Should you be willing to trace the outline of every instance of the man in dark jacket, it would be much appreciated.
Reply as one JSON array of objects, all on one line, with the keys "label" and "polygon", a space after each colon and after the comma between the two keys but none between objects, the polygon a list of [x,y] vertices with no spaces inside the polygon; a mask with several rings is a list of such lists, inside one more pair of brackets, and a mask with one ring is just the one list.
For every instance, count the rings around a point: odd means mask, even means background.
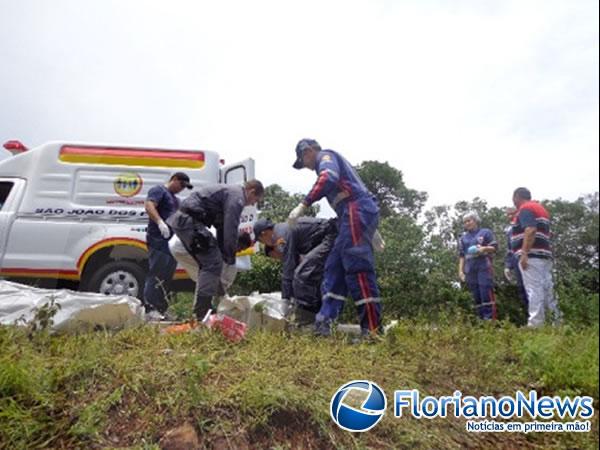
[{"label": "man in dark jacket", "polygon": [[260,219],[255,223],[254,230],[255,238],[266,246],[270,253],[280,254],[283,266],[282,275],[282,299],[292,299],[295,307],[295,317],[298,325],[306,325],[314,323],[315,315],[319,312],[321,305],[321,286],[323,278],[325,262],[337,235],[336,219],[301,218],[292,229],[285,223],[273,223],[268,219]]},{"label": "man in dark jacket", "polygon": [[518,265],[518,259],[513,252],[511,248],[512,228],[516,213],[516,208],[509,208],[505,211],[510,222],[510,225],[506,227],[504,231],[507,241],[507,250],[504,261],[504,275],[507,281],[511,282],[516,282],[517,292],[527,312],[528,308],[528,303],[527,294],[524,287],[522,275]]},{"label": "man in dark jacket", "polygon": [[[189,254],[193,256],[199,266],[195,295],[194,312],[198,320],[202,320],[211,307],[213,296],[217,295],[221,283],[232,284],[236,273],[235,262],[238,245],[238,230],[243,207],[255,204],[262,199],[264,192],[263,184],[257,180],[250,180],[243,185],[207,185],[191,193],[182,203],[178,211],[167,221]],[[217,232],[216,239],[209,228],[214,227]]]}]

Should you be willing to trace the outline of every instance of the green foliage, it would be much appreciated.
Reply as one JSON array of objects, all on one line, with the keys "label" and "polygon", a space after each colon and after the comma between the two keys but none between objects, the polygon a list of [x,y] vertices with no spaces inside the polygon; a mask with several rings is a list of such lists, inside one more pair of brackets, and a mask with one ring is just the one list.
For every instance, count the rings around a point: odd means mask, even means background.
[{"label": "green foliage", "polygon": [[110,408],[119,404],[122,398],[123,387],[121,386],[116,388],[113,392],[106,397],[100,398],[83,407],[78,413],[78,418],[74,425],[71,427],[70,432],[76,437],[82,439],[90,439],[97,438],[104,427],[108,412]]},{"label": "green foliage", "polygon": [[[61,308],[61,304],[56,303],[56,298],[52,295],[48,297],[48,301],[42,305],[33,309],[34,316],[27,324],[30,338],[33,338],[36,334],[48,332],[54,322],[54,317]],[[26,321],[22,318],[17,321]]]},{"label": "green foliage", "polygon": [[377,256],[377,274],[382,296],[385,300],[386,314],[406,316],[411,315],[417,315],[421,310],[426,309],[430,306],[428,299],[423,298],[421,294],[421,288],[426,282],[426,266],[424,262],[421,244],[424,236],[422,230],[410,217],[397,215],[382,219],[379,229],[386,243],[385,251]]},{"label": "green foliage", "polygon": [[598,292],[599,282],[599,243],[598,239],[599,233],[599,220],[598,193],[580,198],[574,202],[565,201],[560,199],[542,202],[551,214],[553,239],[553,247],[555,255],[557,273],[563,278],[565,283],[575,282],[584,286],[592,292]]},{"label": "green foliage", "polygon": [[[304,199],[304,194],[289,194],[277,184],[272,184],[265,188],[264,200],[258,205],[260,212],[261,218],[270,218],[274,223],[286,221],[290,212]],[[313,205],[307,210],[306,215],[314,217],[319,213],[319,205]]]},{"label": "green foliage", "polygon": [[[539,385],[538,389],[564,395],[576,396],[581,395],[587,395],[597,399],[599,394],[597,381],[599,364],[598,343],[592,340],[596,337],[588,332],[591,328],[586,328],[574,330],[568,327],[563,330],[549,329],[544,333],[530,333],[529,337],[524,334],[520,336],[520,341],[517,352],[524,365],[532,374]],[[597,324],[595,328],[597,334]]]},{"label": "green foliage", "polygon": [[179,320],[186,320],[193,317],[193,310],[194,294],[187,292],[180,292],[173,296],[173,301],[169,302],[169,312],[175,316]]},{"label": "green foliage", "polygon": [[427,199],[427,193],[407,188],[403,180],[403,172],[391,166],[386,162],[382,163],[378,161],[365,161],[356,167],[357,172],[366,186],[377,198],[380,208],[380,212],[382,219],[397,214],[408,215],[414,218],[420,213]]},{"label": "green foliage", "polygon": [[586,285],[575,280],[569,280],[568,276],[563,276],[555,287],[556,294],[558,298],[560,307],[564,317],[565,322],[574,325],[588,325],[597,324],[600,313],[598,292],[592,292],[584,286]]},{"label": "green foliage", "polygon": [[[401,388],[417,388],[425,395],[451,395],[457,387],[467,390],[470,395],[514,395],[515,390],[537,389],[542,395],[588,395],[598,398],[598,326],[544,328],[533,331],[504,323],[494,325],[467,320],[467,316],[458,312],[439,315],[436,327],[428,320],[402,320],[378,343],[351,345],[343,334],[330,339],[252,331],[241,344],[228,343],[220,334],[206,330],[178,335],[161,334],[156,327],[147,325],[114,333],[93,332],[77,335],[47,335],[36,343],[27,337],[27,330],[0,326],[0,448],[154,448],[169,430],[188,421],[195,427],[203,448],[217,448],[225,439],[232,448],[404,448],[408,445],[418,448],[488,447],[488,433],[464,433],[464,420],[453,418],[432,421],[395,419],[389,413],[372,432],[356,435],[339,430],[329,417],[330,396],[342,384],[353,379],[371,379],[389,392]],[[592,448],[598,440],[598,413],[592,418],[592,433],[532,433],[528,435],[505,433],[494,437],[493,447]]]},{"label": "green foliage", "polygon": [[273,292],[281,290],[281,264],[277,261],[262,254],[252,255],[252,269],[238,273],[234,284],[230,290],[231,295],[247,295],[253,292]]}]

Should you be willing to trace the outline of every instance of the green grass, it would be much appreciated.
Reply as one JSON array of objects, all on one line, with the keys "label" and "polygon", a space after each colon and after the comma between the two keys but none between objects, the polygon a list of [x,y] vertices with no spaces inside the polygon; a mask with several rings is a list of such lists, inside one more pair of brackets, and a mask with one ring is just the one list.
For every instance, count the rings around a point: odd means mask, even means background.
[{"label": "green grass", "polygon": [[[155,326],[143,326],[114,333],[102,332],[57,336],[38,333],[30,337],[24,329],[0,326],[0,448],[156,448],[161,437],[170,429],[187,421],[194,426],[205,448],[380,448],[454,448],[465,447],[494,448],[598,448],[598,326],[579,328],[562,327],[530,330],[509,325],[472,324],[458,317],[458,323],[448,320],[434,326],[423,321],[403,321],[376,344],[351,345],[342,335],[327,339],[260,332],[253,332],[240,344],[232,344],[209,330],[174,336],[161,334]],[[340,385],[355,378],[373,380],[386,390],[390,402],[393,389],[418,388],[422,394],[450,395],[458,388],[466,395],[513,395],[515,391],[535,389],[542,395],[591,395],[596,399],[592,433],[555,434],[512,434],[466,433],[464,419],[393,419],[391,410],[371,432],[356,435],[339,430],[330,419],[328,409],[331,396]]]}]

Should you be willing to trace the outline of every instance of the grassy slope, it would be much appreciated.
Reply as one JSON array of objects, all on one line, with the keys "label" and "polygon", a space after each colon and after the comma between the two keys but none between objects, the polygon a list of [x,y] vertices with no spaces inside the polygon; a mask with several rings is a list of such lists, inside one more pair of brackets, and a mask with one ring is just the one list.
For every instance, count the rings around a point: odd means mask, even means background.
[{"label": "grassy slope", "polygon": [[[65,448],[128,447],[154,448],[165,431],[188,420],[198,431],[202,444],[209,448],[453,448],[462,447],[597,448],[598,431],[598,327],[576,330],[566,327],[533,331],[506,325],[497,327],[445,324],[436,328],[423,323],[403,322],[379,344],[350,345],[342,336],[326,340],[309,337],[256,332],[239,344],[231,344],[210,331],[174,336],[163,335],[151,325],[114,333],[95,332],[73,336],[46,336],[42,333],[29,340],[24,330],[7,327],[0,328],[0,448],[60,447]],[[466,395],[513,395],[516,389],[537,389],[539,393],[555,395],[578,394],[591,395],[596,399],[592,433],[566,434],[517,434],[465,433],[463,419],[393,419],[390,409],[380,424],[367,434],[355,435],[338,430],[327,414],[331,395],[341,384],[356,378],[374,380],[387,391],[389,403],[393,389],[414,388],[433,395],[451,395],[457,387]]]}]

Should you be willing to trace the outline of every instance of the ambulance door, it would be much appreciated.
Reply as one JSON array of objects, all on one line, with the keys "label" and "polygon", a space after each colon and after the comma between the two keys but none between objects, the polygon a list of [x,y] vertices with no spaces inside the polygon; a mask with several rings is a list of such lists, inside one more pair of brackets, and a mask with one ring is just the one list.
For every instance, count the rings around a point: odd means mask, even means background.
[{"label": "ambulance door", "polygon": [[[239,162],[227,165],[220,168],[220,182],[226,184],[241,184],[254,178],[255,168],[255,161],[250,158]],[[253,230],[254,222],[256,221],[258,212],[256,205],[244,207],[240,221],[239,232],[249,232],[254,239]],[[250,268],[250,258],[248,254],[255,251],[257,246],[251,250],[237,255],[236,262],[238,269],[245,270]]]},{"label": "ambulance door", "polygon": [[0,268],[2,267],[12,225],[17,215],[18,209],[22,199],[26,184],[25,180],[17,178],[0,178]]},{"label": "ambulance door", "polygon": [[[239,162],[224,166],[220,170],[220,182],[226,184],[242,184],[247,181],[254,179],[254,169],[255,163],[253,159],[250,158]],[[255,205],[245,207],[240,222],[240,231],[244,231],[252,233],[254,223],[257,218],[257,209]]]},{"label": "ambulance door", "polygon": [[226,184],[240,184],[245,182],[254,178],[255,164],[253,159],[250,158],[242,161],[224,166],[220,168],[220,182]]}]

